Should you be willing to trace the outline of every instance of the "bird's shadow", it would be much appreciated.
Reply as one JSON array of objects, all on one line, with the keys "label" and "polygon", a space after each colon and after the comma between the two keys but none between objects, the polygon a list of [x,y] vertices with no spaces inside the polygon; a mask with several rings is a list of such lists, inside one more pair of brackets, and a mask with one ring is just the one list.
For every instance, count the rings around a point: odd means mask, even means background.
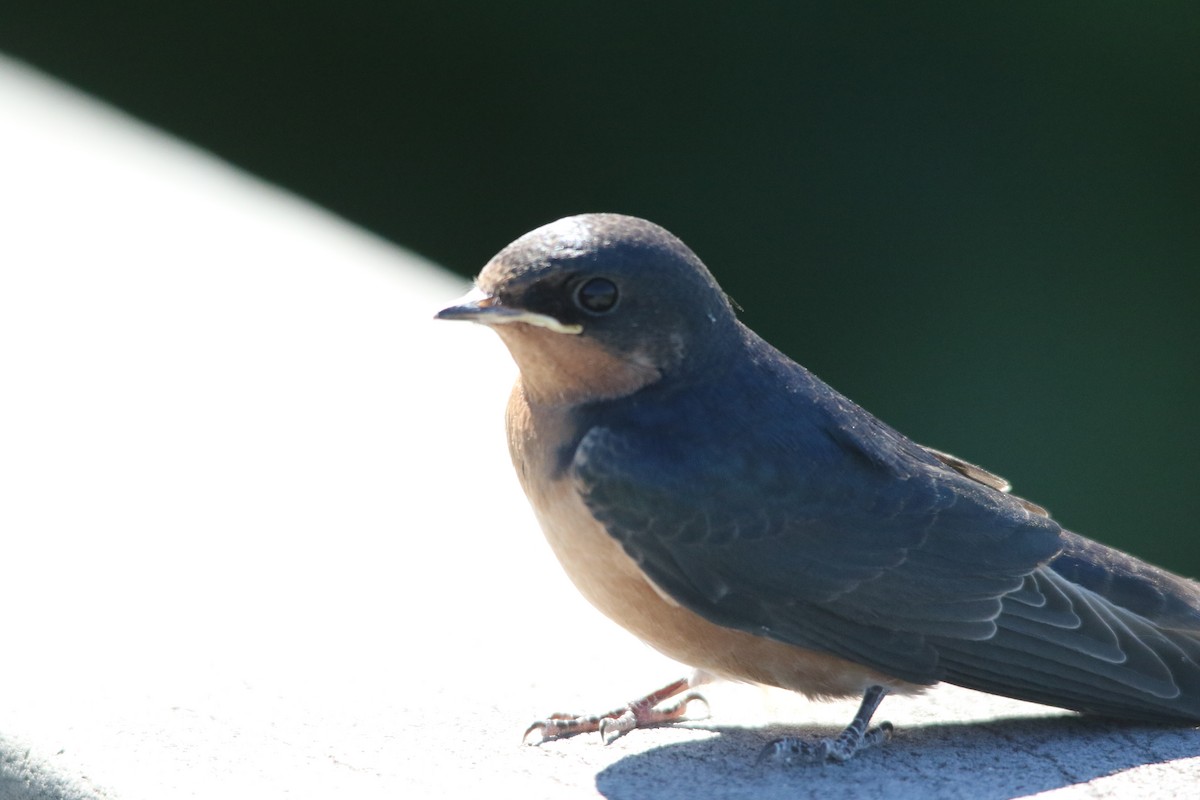
[{"label": "bird's shadow", "polygon": [[717,736],[665,745],[621,759],[600,772],[595,779],[598,792],[611,800],[728,797],[765,798],[778,797],[953,798],[970,797],[974,800],[1007,800],[1089,781],[1136,767],[1200,754],[1200,730],[1136,725],[1070,715],[1053,717],[1007,718],[974,723],[935,724],[898,729],[895,738],[883,747],[864,751],[845,764],[790,766],[769,762],[756,764],[756,755],[772,740],[789,734],[815,738],[838,735],[834,728],[751,728],[691,725],[695,729],[713,731]]}]

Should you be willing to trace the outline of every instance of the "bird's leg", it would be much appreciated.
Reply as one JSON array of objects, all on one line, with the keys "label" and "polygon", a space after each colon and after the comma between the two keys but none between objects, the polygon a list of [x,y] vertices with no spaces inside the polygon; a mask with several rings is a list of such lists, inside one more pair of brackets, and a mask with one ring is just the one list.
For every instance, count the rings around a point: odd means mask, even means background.
[{"label": "bird's leg", "polygon": [[826,738],[810,743],[795,737],[785,737],[769,743],[760,753],[758,761],[777,760],[786,763],[819,763],[827,761],[844,762],[861,750],[888,741],[892,737],[893,727],[890,722],[884,722],[873,728],[868,727],[872,716],[887,692],[882,686],[871,686],[865,692],[860,706],[851,723],[834,739]]},{"label": "bird's leg", "polygon": [[[609,744],[631,730],[669,724],[684,720],[689,705],[695,700],[707,705],[707,701],[698,693],[689,690],[712,679],[707,674],[698,671],[690,677],[682,678],[624,706],[600,715],[578,716],[570,714],[556,713],[529,726],[523,737],[523,742],[528,741],[531,734],[537,731],[541,738],[533,744],[593,731],[599,732],[605,744]],[[665,707],[659,707],[661,703],[682,694],[678,701]]]}]

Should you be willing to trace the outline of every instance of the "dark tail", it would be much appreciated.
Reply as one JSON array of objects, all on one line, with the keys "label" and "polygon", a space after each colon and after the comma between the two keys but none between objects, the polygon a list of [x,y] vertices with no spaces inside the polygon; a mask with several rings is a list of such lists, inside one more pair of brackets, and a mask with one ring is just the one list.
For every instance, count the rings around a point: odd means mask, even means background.
[{"label": "dark tail", "polygon": [[984,641],[938,640],[945,680],[969,688],[1098,715],[1155,722],[1200,724],[1200,585],[1073,534],[1066,533],[1066,547],[1058,557],[1026,578],[1022,588],[1004,597],[996,635]]}]

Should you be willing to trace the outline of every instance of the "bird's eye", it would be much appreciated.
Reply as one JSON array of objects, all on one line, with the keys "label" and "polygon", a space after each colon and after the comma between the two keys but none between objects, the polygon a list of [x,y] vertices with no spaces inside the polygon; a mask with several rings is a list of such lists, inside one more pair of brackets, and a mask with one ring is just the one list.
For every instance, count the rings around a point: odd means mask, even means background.
[{"label": "bird's eye", "polygon": [[612,281],[605,278],[594,278],[582,284],[576,289],[574,297],[576,305],[582,309],[594,314],[601,314],[609,312],[616,306],[619,295],[617,287]]}]

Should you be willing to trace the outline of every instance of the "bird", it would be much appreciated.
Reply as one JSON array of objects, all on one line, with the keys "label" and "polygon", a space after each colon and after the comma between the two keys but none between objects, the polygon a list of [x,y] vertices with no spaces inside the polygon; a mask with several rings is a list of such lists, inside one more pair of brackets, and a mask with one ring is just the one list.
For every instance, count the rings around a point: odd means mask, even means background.
[{"label": "bird", "polygon": [[804,763],[842,762],[893,737],[891,723],[870,724],[886,695],[915,695],[940,682],[1103,717],[1186,726],[1200,725],[1200,585],[1061,527],[1042,507],[1012,494],[1009,482],[972,463],[915,442],[854,403],[748,329],[704,263],[681,240],[653,222],[618,214],[583,214],[554,221],[518,238],[485,264],[468,295],[435,315],[437,319],[479,322],[498,333],[519,369],[506,411],[507,440],[514,468],[546,539],[570,579],[591,605],[646,643],[696,672],[602,715],[550,714],[526,730],[541,742],[597,730],[607,744],[632,730],[683,720],[698,686],[715,678],[779,687],[816,699],[862,698],[854,719],[836,738],[781,737],[763,748],[759,759]]}]

